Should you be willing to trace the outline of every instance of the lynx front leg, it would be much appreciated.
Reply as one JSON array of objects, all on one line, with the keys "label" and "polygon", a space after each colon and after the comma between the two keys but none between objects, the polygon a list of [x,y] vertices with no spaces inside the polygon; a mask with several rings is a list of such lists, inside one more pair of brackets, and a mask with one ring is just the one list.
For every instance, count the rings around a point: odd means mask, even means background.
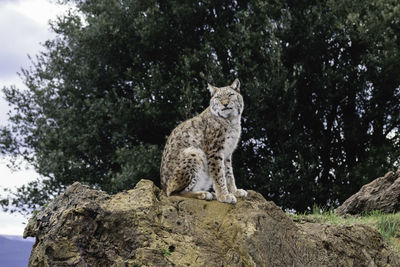
[{"label": "lynx front leg", "polygon": [[237,202],[236,198],[233,194],[229,193],[226,182],[225,173],[225,168],[224,159],[223,161],[222,155],[217,154],[215,155],[211,155],[208,159],[208,165],[211,177],[212,177],[213,181],[214,188],[216,195],[217,200],[221,202],[232,203],[234,203],[233,204]]},{"label": "lynx front leg", "polygon": [[226,179],[228,187],[229,192],[233,194],[237,197],[246,197],[248,192],[242,189],[237,189],[235,182],[235,178],[234,180],[232,165],[231,156],[227,157],[224,162],[225,164],[225,171]]}]

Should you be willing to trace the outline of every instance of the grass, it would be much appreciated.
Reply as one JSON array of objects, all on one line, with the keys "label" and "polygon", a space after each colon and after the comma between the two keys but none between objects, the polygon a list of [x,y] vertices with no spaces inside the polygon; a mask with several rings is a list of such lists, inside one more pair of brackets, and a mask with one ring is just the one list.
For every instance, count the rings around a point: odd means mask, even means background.
[{"label": "grass", "polygon": [[340,216],[335,213],[333,209],[325,209],[314,205],[312,213],[306,214],[288,214],[295,222],[299,222],[303,221],[336,225],[346,225],[363,224],[368,225],[378,230],[389,245],[400,253],[400,213],[385,214],[380,211],[373,211],[359,215],[352,215]]},{"label": "grass", "polygon": [[170,256],[172,252],[176,251],[175,250],[175,246],[174,245],[170,245],[167,249],[163,249],[163,255],[166,256]]}]

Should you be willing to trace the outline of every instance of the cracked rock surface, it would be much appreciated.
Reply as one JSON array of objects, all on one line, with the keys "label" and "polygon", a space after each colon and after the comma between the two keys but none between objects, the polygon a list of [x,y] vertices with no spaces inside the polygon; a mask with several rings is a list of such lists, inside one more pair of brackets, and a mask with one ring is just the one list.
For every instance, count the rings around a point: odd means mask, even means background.
[{"label": "cracked rock surface", "polygon": [[141,180],[134,189],[114,195],[91,189],[79,183],[75,183],[56,199],[29,221],[24,233],[24,237],[31,236],[37,238],[29,260],[29,266],[400,266],[400,258],[387,247],[379,233],[367,226],[332,226],[308,223],[296,224],[272,202],[267,201],[258,193],[250,190],[248,197],[234,205],[211,201],[198,200],[179,197],[168,197],[149,180]]}]

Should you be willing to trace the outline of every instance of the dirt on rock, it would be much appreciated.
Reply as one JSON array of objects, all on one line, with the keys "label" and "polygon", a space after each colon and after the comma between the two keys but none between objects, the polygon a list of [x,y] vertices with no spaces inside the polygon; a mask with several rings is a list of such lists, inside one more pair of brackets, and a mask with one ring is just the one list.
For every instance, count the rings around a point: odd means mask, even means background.
[{"label": "dirt on rock", "polygon": [[378,232],[366,226],[331,226],[308,223],[295,223],[278,207],[272,202],[266,200],[258,193],[251,191],[246,199],[238,201],[236,205],[178,197],[168,197],[149,180],[141,180],[134,189],[114,195],[91,189],[79,183],[75,183],[56,199],[29,221],[24,233],[25,237],[30,236],[35,237],[36,241],[30,257],[29,266],[286,266],[400,266],[400,258],[386,245]]}]

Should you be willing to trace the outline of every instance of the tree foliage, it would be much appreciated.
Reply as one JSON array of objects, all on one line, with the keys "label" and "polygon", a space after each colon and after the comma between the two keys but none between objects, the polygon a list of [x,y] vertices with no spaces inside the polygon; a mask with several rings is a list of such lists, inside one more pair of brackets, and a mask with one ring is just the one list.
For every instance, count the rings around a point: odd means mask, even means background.
[{"label": "tree foliage", "polygon": [[4,207],[11,203],[17,208],[31,209],[41,205],[76,180],[112,193],[131,188],[140,178],[147,178],[159,183],[159,162],[166,137],[178,123],[200,112],[208,105],[209,97],[205,88],[207,82],[220,86],[228,84],[237,76],[241,81],[245,104],[242,139],[234,157],[235,176],[240,186],[256,190],[283,207],[302,211],[314,205],[337,205],[370,180],[399,165],[400,85],[400,20],[400,3],[393,1],[324,0],[266,1],[195,1],[71,0],[77,8],[50,24],[58,37],[45,43],[43,52],[32,61],[32,68],[23,70],[22,77],[29,90],[20,90],[14,87],[4,88],[7,100],[13,107],[9,126],[1,128],[0,152],[17,157],[23,156],[43,178],[18,189],[10,198],[1,200]]}]

